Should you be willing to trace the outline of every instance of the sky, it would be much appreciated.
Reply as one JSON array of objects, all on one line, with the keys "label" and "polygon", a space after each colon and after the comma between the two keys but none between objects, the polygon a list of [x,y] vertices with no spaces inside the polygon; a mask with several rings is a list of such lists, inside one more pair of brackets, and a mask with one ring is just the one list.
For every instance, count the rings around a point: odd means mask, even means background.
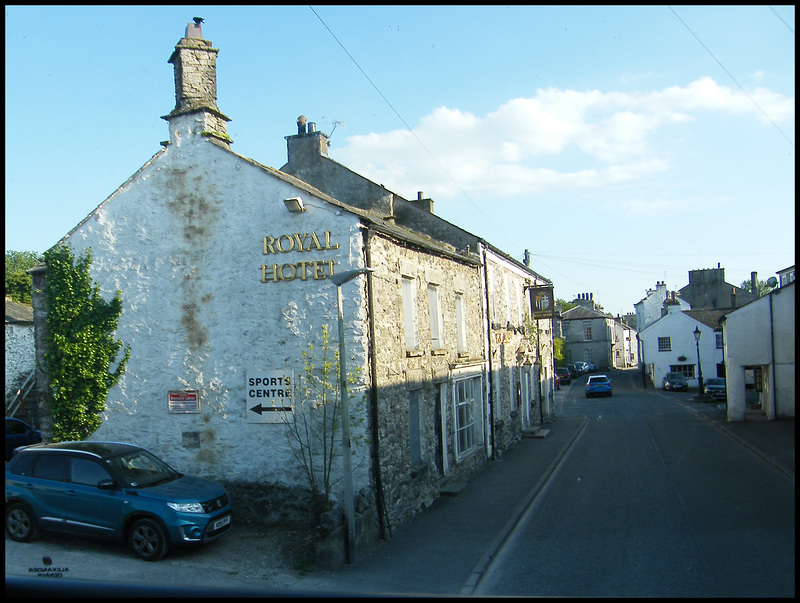
[{"label": "sky", "polygon": [[688,271],[723,267],[726,282],[739,286],[754,270],[763,281],[795,263],[795,6],[177,6],[6,6],[5,10],[6,250],[44,252],[67,234],[154,155],[169,136],[165,117],[175,106],[174,72],[167,60],[193,17],[203,17],[203,35],[217,50],[218,108],[227,116],[233,151],[276,169],[287,163],[285,136],[296,134],[296,117],[304,115],[332,138],[329,157],[405,198],[432,197],[436,215],[484,239],[520,261],[528,250],[531,268],[554,284],[556,298],[570,300],[586,292],[608,313],[626,314],[661,280],[676,291],[688,284]]}]

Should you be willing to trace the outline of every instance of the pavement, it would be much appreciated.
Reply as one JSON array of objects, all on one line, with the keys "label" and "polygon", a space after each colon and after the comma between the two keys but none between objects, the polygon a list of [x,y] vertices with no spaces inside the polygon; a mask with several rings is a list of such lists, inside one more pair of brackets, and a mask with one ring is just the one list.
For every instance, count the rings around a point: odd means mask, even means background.
[{"label": "pavement", "polygon": [[471,595],[479,579],[526,509],[539,493],[587,422],[584,417],[558,418],[546,424],[539,434],[532,432],[495,460],[451,495],[443,495],[430,507],[394,529],[391,538],[378,544],[372,551],[357,554],[355,564],[333,572],[316,571],[312,582],[304,580],[300,587],[315,591],[317,581],[320,591],[358,596]]},{"label": "pavement", "polygon": [[766,419],[766,414],[759,409],[747,409],[745,421],[728,421],[725,403],[713,402],[689,402],[688,405],[714,424],[718,428],[791,478],[795,478],[795,418],[781,418],[771,421]]}]

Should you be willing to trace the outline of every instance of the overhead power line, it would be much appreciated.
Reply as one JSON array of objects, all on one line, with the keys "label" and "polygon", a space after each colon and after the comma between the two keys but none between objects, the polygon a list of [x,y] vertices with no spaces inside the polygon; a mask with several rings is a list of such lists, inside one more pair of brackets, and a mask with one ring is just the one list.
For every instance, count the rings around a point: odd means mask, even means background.
[{"label": "overhead power line", "polygon": [[710,55],[754,105],[788,142],[793,147],[796,145],[789,138],[761,107],[739,83],[736,79],[694,32],[678,15],[671,6],[666,5],[673,14],[706,51]]},{"label": "overhead power line", "polygon": [[352,55],[319,15],[309,4],[310,9],[366,79],[388,106],[395,114],[405,127],[441,170],[445,175],[457,188],[461,193],[483,217],[487,223],[496,229],[498,233],[505,236],[504,231],[495,225],[491,220],[471,198],[456,181],[417,135],[400,114],[363,69]]}]

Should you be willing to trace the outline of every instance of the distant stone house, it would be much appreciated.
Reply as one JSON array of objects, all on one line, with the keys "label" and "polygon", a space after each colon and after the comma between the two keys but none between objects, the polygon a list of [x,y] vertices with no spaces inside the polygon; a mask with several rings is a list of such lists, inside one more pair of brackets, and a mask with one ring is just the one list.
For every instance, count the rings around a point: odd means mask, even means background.
[{"label": "distant stone house", "polygon": [[562,313],[561,320],[562,336],[565,340],[568,363],[579,361],[596,364],[599,371],[611,368],[625,368],[624,353],[620,341],[616,341],[619,354],[614,351],[615,340],[625,340],[621,330],[615,335],[615,328],[616,322],[614,318],[598,310],[590,294],[580,294],[576,301],[579,305]]},{"label": "distant stone house", "polygon": [[25,390],[19,391],[24,386],[30,386],[33,382],[31,378],[35,368],[35,338],[32,307],[6,299],[5,304],[5,388],[6,416],[14,415],[34,424],[36,418],[30,414],[30,405],[22,405],[25,400]]},{"label": "distant stone house", "polygon": [[688,272],[689,284],[678,290],[678,298],[688,303],[692,309],[724,309],[740,307],[758,298],[758,295],[731,284],[725,282],[725,270],[719,266],[715,269],[692,270]]},{"label": "distant stone house", "polygon": [[[288,163],[279,171],[232,152],[224,115],[216,105],[216,51],[198,26],[190,23],[169,61],[175,66],[176,107],[167,117],[171,139],[146,164],[58,243],[70,245],[76,255],[92,248],[92,275],[108,298],[119,289],[124,306],[116,334],[132,351],[125,375],[111,391],[102,425],[90,439],[131,441],[150,449],[185,471],[223,478],[239,501],[249,496],[261,516],[280,521],[305,511],[301,499],[276,496],[274,491],[301,492],[308,482],[288,447],[284,419],[291,421],[304,405],[296,385],[305,372],[305,360],[321,350],[323,327],[337,343],[337,289],[330,277],[354,270],[354,280],[341,285],[346,369],[353,376],[351,449],[353,490],[364,518],[358,535],[385,532],[433,502],[443,488],[465,479],[548,417],[552,388],[552,320],[540,319],[530,331],[531,287],[552,287],[549,281],[481,239],[433,215],[431,199],[406,200],[327,158],[328,138],[302,117],[296,135],[287,136]],[[46,289],[46,270],[34,271],[34,289]],[[340,484],[345,468],[338,456],[332,483]],[[33,303],[44,314],[44,295],[38,294]],[[333,502],[343,501],[342,485],[336,485]],[[43,335],[37,331],[37,346],[44,347]]]},{"label": "distant stone house", "polygon": [[795,313],[796,305],[794,280],[787,280],[785,284],[745,306],[727,314],[721,321],[724,343],[728,404],[728,421],[744,420],[746,416],[748,386],[757,393],[759,406],[769,419],[795,416],[796,377],[795,372]]}]

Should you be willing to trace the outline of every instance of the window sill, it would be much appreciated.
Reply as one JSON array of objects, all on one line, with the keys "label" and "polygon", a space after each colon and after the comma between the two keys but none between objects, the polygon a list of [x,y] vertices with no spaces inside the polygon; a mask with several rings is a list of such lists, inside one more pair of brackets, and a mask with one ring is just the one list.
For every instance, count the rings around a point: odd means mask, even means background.
[{"label": "window sill", "polygon": [[420,357],[424,355],[424,351],[420,350],[407,350],[406,353],[406,357]]}]

